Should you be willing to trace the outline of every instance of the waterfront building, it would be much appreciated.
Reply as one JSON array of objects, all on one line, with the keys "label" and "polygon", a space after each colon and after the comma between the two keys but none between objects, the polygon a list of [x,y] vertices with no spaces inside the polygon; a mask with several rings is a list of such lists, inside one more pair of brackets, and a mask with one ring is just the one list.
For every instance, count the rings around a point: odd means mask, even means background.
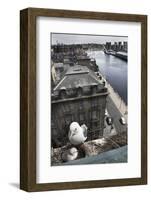
[{"label": "waterfront building", "polygon": [[128,50],[128,42],[124,41],[124,51],[127,52]]},{"label": "waterfront building", "polygon": [[113,49],[115,51],[117,51],[118,47],[117,42],[114,42]]},{"label": "waterfront building", "polygon": [[107,50],[111,50],[111,42],[106,42],[105,47]]},{"label": "waterfront building", "polygon": [[69,68],[64,76],[52,91],[51,100],[51,128],[52,146],[55,147],[66,145],[68,141],[68,137],[69,125],[74,121],[78,122],[80,125],[85,124],[88,128],[88,140],[91,140],[103,137],[104,122],[106,103],[106,98],[108,94],[108,91],[104,84],[103,80],[99,77],[91,70],[85,66],[77,65]]},{"label": "waterfront building", "polygon": [[90,59],[87,55],[79,55],[81,56],[77,56],[77,64],[79,65],[86,66],[91,70],[96,72],[97,70],[98,72],[98,67],[95,60],[94,59]]},{"label": "waterfront building", "polygon": [[121,51],[122,49],[122,42],[118,42],[118,51]]}]

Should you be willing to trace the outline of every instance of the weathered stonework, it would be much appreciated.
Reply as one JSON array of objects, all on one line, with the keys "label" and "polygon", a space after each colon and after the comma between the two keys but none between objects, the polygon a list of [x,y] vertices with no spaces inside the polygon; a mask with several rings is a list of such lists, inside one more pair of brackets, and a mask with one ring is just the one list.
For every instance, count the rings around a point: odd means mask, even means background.
[{"label": "weathered stonework", "polygon": [[[52,116],[51,122],[52,146],[56,147],[65,145],[69,142],[68,137],[69,126],[71,122],[76,121],[81,125],[85,123],[88,128],[88,140],[100,138],[103,136],[104,120],[106,104],[106,98],[108,94],[107,88],[105,88],[104,83],[100,81],[100,78],[95,74],[85,67],[84,69],[82,66],[82,71],[77,72],[75,67],[73,71],[71,69],[67,72],[66,76],[62,82],[55,87],[52,94],[51,109],[51,118]],[[81,73],[83,73],[83,79],[81,83],[80,80],[78,86],[77,82]],[[70,84],[68,84],[68,78],[74,81]]]}]

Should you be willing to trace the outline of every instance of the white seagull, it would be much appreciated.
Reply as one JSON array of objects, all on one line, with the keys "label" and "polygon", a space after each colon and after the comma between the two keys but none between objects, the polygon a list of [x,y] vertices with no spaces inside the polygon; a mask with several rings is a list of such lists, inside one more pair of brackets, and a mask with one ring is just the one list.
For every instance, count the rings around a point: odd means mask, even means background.
[{"label": "white seagull", "polygon": [[80,126],[77,122],[73,122],[70,124],[68,136],[70,143],[74,145],[78,145],[84,143],[84,142],[87,138],[87,126],[84,124]]}]

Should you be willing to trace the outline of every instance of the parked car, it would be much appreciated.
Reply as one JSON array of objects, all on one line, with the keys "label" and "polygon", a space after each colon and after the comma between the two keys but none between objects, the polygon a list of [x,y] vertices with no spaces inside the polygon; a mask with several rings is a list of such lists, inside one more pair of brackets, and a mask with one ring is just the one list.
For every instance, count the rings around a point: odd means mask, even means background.
[{"label": "parked car", "polygon": [[112,125],[113,123],[113,118],[111,117],[106,117],[106,121],[108,125]]},{"label": "parked car", "polygon": [[125,125],[126,123],[126,121],[124,117],[121,117],[119,120],[122,125]]}]

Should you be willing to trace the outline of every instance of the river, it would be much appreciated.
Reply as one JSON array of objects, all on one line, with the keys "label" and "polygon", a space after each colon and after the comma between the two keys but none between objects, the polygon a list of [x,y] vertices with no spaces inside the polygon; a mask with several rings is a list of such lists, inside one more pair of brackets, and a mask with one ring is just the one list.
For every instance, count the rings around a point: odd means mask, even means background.
[{"label": "river", "polygon": [[100,71],[106,79],[114,89],[120,96],[124,101],[127,105],[127,73],[128,71],[127,66],[127,62],[122,60],[121,59],[114,56],[105,54],[103,51],[88,51],[88,56],[95,59]]}]

